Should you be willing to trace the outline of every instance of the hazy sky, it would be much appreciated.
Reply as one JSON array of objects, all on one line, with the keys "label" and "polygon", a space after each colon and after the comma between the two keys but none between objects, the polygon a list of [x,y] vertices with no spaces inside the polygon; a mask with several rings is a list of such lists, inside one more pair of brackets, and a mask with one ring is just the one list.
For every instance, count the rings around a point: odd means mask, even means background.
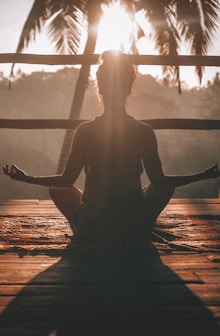
[{"label": "hazy sky", "polygon": [[[0,53],[11,53],[15,52],[22,28],[33,3],[33,0],[0,0]],[[41,34],[35,43],[30,46],[26,52],[47,54],[54,53],[54,51],[49,40],[46,38],[46,34]],[[189,83],[189,85],[198,85],[198,81],[193,69],[189,67],[181,67],[181,78]],[[210,48],[210,54],[215,55],[220,55],[220,28],[216,35],[212,50]],[[204,75],[203,84],[213,77],[215,73],[219,71],[219,68],[207,67]],[[29,67],[22,65],[17,65],[18,68],[22,68],[22,70],[28,72],[36,70],[40,70],[44,67],[42,65]],[[10,68],[10,64],[0,64],[0,70],[4,71],[7,76]],[[154,75],[161,74],[157,67],[148,67],[147,71]],[[54,67],[49,67],[49,66],[44,69],[50,71],[57,69]],[[152,53],[152,51],[149,52],[143,48],[142,53],[146,54],[148,53]],[[111,49],[108,46],[107,49]]]}]

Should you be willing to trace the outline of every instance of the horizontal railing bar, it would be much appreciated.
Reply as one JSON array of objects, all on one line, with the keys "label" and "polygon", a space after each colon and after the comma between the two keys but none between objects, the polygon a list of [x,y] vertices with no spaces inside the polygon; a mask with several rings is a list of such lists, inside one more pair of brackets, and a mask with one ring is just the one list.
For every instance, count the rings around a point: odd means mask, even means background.
[{"label": "horizontal railing bar", "polygon": [[[87,120],[59,119],[0,119],[0,129],[75,129],[77,126],[86,121]],[[147,120],[140,120],[143,122],[151,125],[155,129],[174,129],[202,130],[216,130],[220,129],[220,120],[195,119],[149,119]]]},{"label": "horizontal railing bar", "polygon": [[[88,64],[97,64],[100,56],[99,54],[61,55],[42,55],[34,54],[12,53],[2,53],[0,56],[0,63],[19,63],[36,64],[59,65],[65,65]],[[132,63],[138,65],[138,64],[145,65],[167,65],[194,66],[198,65],[203,66],[220,66],[220,56],[199,56],[177,55],[172,56],[170,55],[128,55]]]}]

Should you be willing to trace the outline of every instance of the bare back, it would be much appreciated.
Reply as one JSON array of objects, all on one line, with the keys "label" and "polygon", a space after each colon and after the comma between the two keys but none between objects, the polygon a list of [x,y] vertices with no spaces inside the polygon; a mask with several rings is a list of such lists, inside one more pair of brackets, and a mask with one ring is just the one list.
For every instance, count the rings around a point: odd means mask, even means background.
[{"label": "bare back", "polygon": [[101,206],[113,202],[117,202],[132,197],[136,197],[142,193],[140,180],[140,176],[143,171],[142,162],[142,149],[140,131],[140,123],[126,114],[121,121],[114,125],[109,125],[109,121],[104,117],[99,117],[87,124],[85,151],[85,168],[86,178],[85,189],[83,195],[83,202]]}]

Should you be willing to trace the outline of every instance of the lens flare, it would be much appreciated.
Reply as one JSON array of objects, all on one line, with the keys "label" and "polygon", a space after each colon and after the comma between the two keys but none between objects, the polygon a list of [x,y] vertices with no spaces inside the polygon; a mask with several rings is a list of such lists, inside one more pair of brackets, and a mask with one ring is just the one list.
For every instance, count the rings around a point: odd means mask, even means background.
[{"label": "lens flare", "polygon": [[131,48],[134,31],[134,24],[131,16],[126,11],[125,7],[120,4],[120,2],[113,2],[110,6],[104,5],[102,7],[103,13],[102,18],[100,24],[97,42],[96,48],[96,52],[100,53],[106,50],[119,50],[124,52],[128,52]]}]

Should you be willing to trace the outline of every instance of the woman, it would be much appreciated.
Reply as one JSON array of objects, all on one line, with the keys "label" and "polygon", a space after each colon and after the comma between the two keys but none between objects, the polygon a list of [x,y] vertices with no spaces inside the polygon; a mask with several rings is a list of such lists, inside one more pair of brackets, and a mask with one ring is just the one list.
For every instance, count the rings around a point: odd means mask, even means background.
[{"label": "woman", "polygon": [[[151,233],[156,219],[169,201],[173,194],[176,187],[182,186],[200,180],[219,177],[220,173],[216,165],[198,174],[187,176],[165,176],[163,172],[160,158],[158,154],[156,137],[151,127],[134,119],[126,113],[126,99],[130,95],[135,75],[134,68],[125,54],[110,52],[103,53],[102,62],[97,72],[97,79],[99,92],[102,97],[104,108],[103,114],[91,121],[81,124],[77,129],[74,136],[71,153],[66,166],[62,174],[52,176],[36,177],[28,175],[14,165],[10,168],[6,165],[3,169],[5,174],[16,180],[48,187],[51,197],[58,208],[69,221],[75,236],[85,241],[93,241],[97,243],[132,244],[141,244],[151,240]],[[74,184],[83,167],[86,175],[84,192],[77,189]],[[140,177],[144,169],[151,183],[148,187],[142,189]]]}]

